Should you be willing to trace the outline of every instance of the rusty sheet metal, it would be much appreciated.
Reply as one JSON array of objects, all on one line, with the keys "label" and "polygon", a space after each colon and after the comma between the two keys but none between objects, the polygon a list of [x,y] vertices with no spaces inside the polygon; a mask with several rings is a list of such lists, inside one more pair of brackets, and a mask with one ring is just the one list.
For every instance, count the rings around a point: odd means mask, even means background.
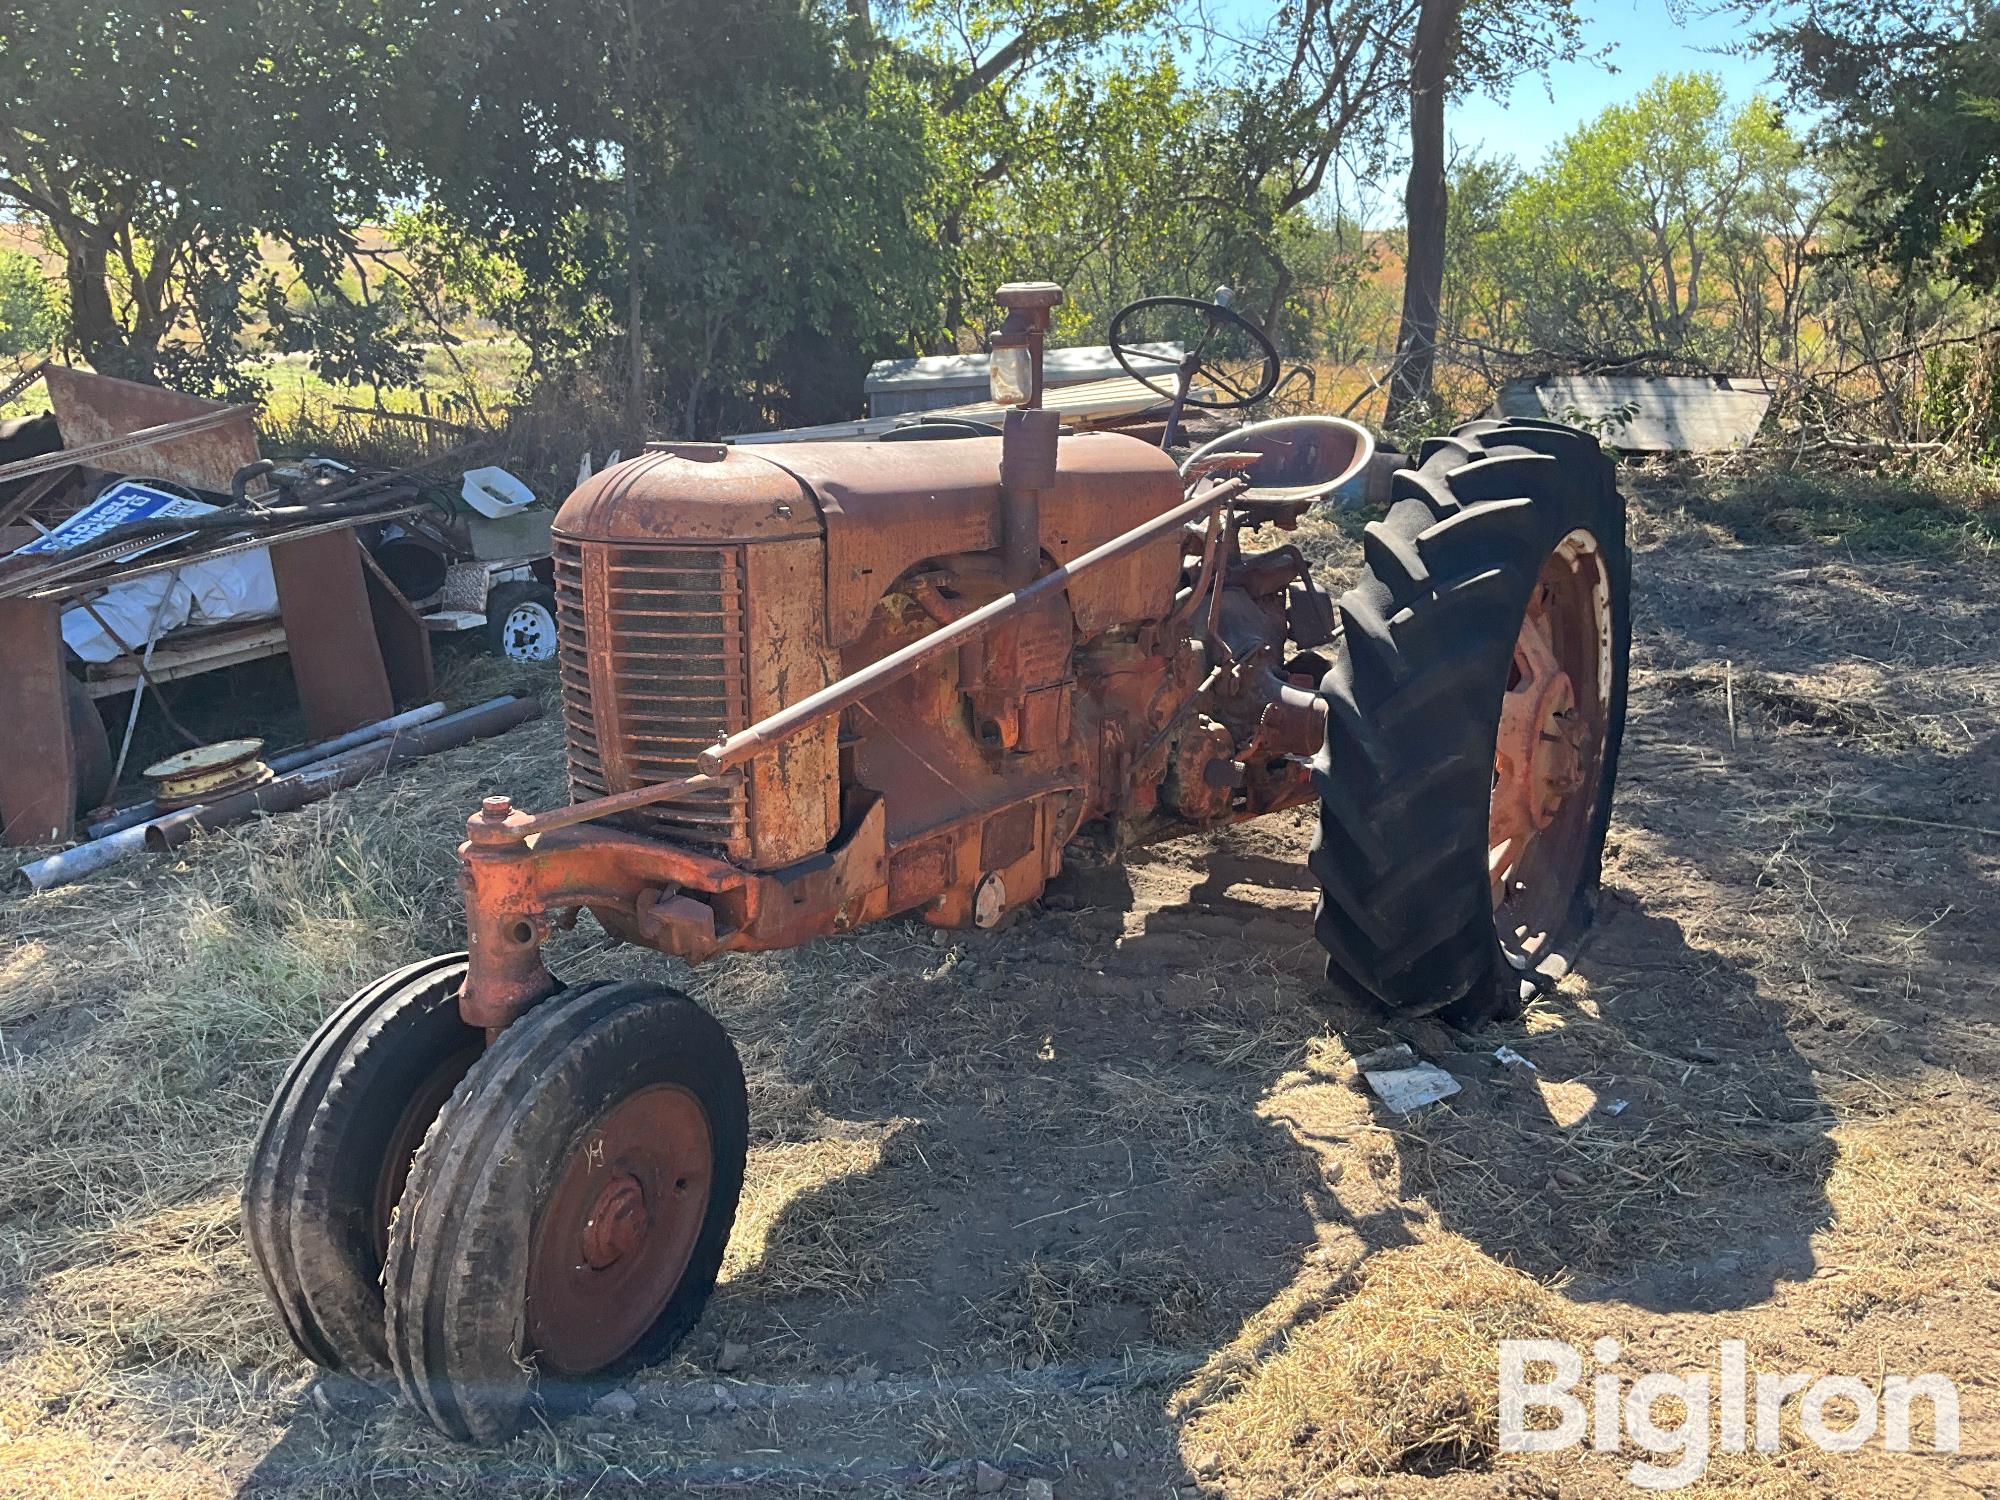
[{"label": "rusty sheet metal", "polygon": [[[83,448],[159,425],[228,412],[231,408],[166,388],[144,385],[53,365],[43,374],[67,451]],[[113,467],[122,473],[169,480],[213,492],[228,493],[236,471],[260,458],[251,409],[238,408],[239,416],[212,430],[118,452]]]},{"label": "rusty sheet metal", "polygon": [[580,541],[607,541],[623,544],[657,542],[684,545],[777,541],[821,535],[823,529],[810,495],[795,478],[764,458],[718,444],[658,444],[643,455],[599,472],[576,488],[560,508],[552,528],[554,535]]},{"label": "rusty sheet metal", "polygon": [[[690,774],[702,749],[749,719],[743,546],[582,545],[557,537],[554,554],[559,666],[566,718],[572,794],[584,798]],[[733,776],[654,809],[632,809],[626,824],[742,859],[751,856],[744,789]]]},{"label": "rusty sheet metal", "polygon": [[[838,656],[825,645],[821,545],[815,538],[744,547],[748,623],[746,653],[749,718],[758,720],[827,686],[840,674]],[[838,715],[786,741],[771,755],[756,758],[746,769],[751,867],[761,869],[788,864],[825,849],[839,827]]]},{"label": "rusty sheet metal", "polygon": [[0,837],[10,846],[65,841],[74,833],[76,789],[58,608],[53,602],[24,599],[0,600],[0,642],[5,642],[6,666],[0,673]]},{"label": "rusty sheet metal", "polygon": [[364,547],[359,553],[368,573],[366,585],[375,635],[383,659],[393,698],[400,705],[420,704],[435,696],[435,672],[429,632],[420,616]]},{"label": "rusty sheet metal", "polygon": [[1764,381],[1738,377],[1564,375],[1506,382],[1494,403],[1500,415],[1593,424],[1606,448],[1631,452],[1721,452],[1745,447],[1753,440],[1773,399],[1774,388]]},{"label": "rusty sheet metal", "polygon": [[296,688],[311,739],[329,738],[393,714],[394,701],[375,629],[359,545],[350,530],[342,529],[271,544],[270,555]]},{"label": "rusty sheet metal", "polygon": [[[971,438],[947,442],[916,444],[795,444],[766,454],[811,489],[826,517],[828,642],[840,648],[859,636],[884,593],[907,569],[929,557],[992,550],[1000,541],[1000,438]],[[1056,483],[1040,498],[1042,545],[1058,563],[1064,563],[1178,505],[1184,490],[1171,457],[1118,434],[1079,434],[1060,440]],[[1169,608],[1180,569],[1178,540],[1168,535],[1150,548],[1097,569],[1070,584],[1071,606],[1086,637],[1118,623],[1155,621]]]}]

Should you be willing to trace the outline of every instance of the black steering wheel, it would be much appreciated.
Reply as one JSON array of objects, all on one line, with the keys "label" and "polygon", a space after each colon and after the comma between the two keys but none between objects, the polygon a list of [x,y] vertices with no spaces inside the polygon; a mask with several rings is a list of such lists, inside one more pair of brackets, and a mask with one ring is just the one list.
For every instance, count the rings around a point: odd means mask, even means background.
[{"label": "black steering wheel", "polygon": [[[1140,299],[1120,309],[1110,321],[1110,347],[1125,372],[1165,398],[1183,398],[1185,405],[1212,410],[1241,409],[1267,398],[1279,380],[1280,360],[1274,345],[1253,324],[1223,304],[1185,297],[1163,296]],[[1183,353],[1175,356],[1166,346],[1178,346]],[[1197,393],[1196,386],[1209,387],[1209,394]]]}]

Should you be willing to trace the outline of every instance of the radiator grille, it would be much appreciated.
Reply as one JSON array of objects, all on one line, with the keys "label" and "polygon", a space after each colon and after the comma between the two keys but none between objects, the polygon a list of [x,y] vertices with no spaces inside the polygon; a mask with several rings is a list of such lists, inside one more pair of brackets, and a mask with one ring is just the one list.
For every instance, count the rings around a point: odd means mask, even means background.
[{"label": "radiator grille", "polygon": [[[741,557],[737,548],[622,547],[556,539],[553,551],[561,680],[572,793],[577,800],[695,773],[699,751],[748,722]],[[745,796],[740,782],[610,820],[740,857],[748,850]]]}]

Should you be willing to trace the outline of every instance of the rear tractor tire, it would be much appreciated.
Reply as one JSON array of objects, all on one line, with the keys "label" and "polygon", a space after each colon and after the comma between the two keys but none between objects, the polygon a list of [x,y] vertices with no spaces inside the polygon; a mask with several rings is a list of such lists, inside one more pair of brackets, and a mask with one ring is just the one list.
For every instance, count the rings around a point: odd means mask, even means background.
[{"label": "rear tractor tire", "polygon": [[452,954],[412,964],[359,991],[322,1023],[280,1083],[253,1148],[241,1204],[248,1250],[294,1342],[309,1358],[328,1369],[371,1381],[389,1375],[381,1283],[389,1223],[417,1148],[445,1101],[483,1051],[484,1033],[460,1021],[455,1000],[466,969],[464,954]]},{"label": "rear tractor tire", "polygon": [[632,1368],[658,1361],[691,1330],[713,1290],[740,1196],[747,1148],[747,1101],[739,1060],[721,1025],[687,998],[660,985],[617,983],[575,987],[540,1003],[501,1033],[468,1074],[419,1151],[391,1231],[384,1286],[389,1350],[402,1390],[448,1437],[494,1443],[515,1432],[535,1402],[555,1415],[575,1410]]},{"label": "rear tractor tire", "polygon": [[1588,434],[1547,422],[1486,420],[1424,444],[1417,469],[1397,474],[1387,517],[1365,528],[1363,579],[1341,599],[1339,653],[1320,690],[1329,712],[1319,828],[1309,863],[1321,889],[1315,924],[1334,981],[1403,1014],[1438,1012],[1465,1026],[1509,1014],[1563,976],[1594,908],[1626,708],[1630,570],[1622,504],[1609,458]]}]

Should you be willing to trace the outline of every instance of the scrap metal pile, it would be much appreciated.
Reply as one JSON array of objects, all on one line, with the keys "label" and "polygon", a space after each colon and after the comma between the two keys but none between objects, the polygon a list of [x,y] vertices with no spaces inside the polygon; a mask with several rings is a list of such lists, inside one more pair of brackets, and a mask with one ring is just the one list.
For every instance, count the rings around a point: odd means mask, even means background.
[{"label": "scrap metal pile", "polygon": [[[41,379],[53,410],[0,427],[0,830],[10,844],[67,842],[82,827],[94,841],[25,868],[37,889],[69,879],[140,847],[172,847],[194,829],[300,805],[403,759],[507,728],[539,712],[532,699],[508,697],[450,716],[434,701],[429,631],[483,623],[490,580],[519,573],[502,607],[535,592],[533,518],[483,553],[520,551],[496,566],[471,542],[454,547],[452,521],[434,506],[421,472],[446,460],[369,475],[317,457],[284,466],[260,455],[250,406],[221,406],[168,390],[43,365],[0,392],[4,404]],[[184,726],[160,691],[166,682],[285,654],[311,745],[265,763],[253,723],[211,746]],[[150,702],[187,749],[146,770],[157,795],[119,813],[106,804],[125,775],[143,702]],[[431,617],[457,564],[475,575],[469,609]],[[534,504],[530,493],[498,498],[481,488],[482,514],[513,514]],[[124,695],[115,750],[99,702]],[[411,598],[413,575],[430,597]]]}]

